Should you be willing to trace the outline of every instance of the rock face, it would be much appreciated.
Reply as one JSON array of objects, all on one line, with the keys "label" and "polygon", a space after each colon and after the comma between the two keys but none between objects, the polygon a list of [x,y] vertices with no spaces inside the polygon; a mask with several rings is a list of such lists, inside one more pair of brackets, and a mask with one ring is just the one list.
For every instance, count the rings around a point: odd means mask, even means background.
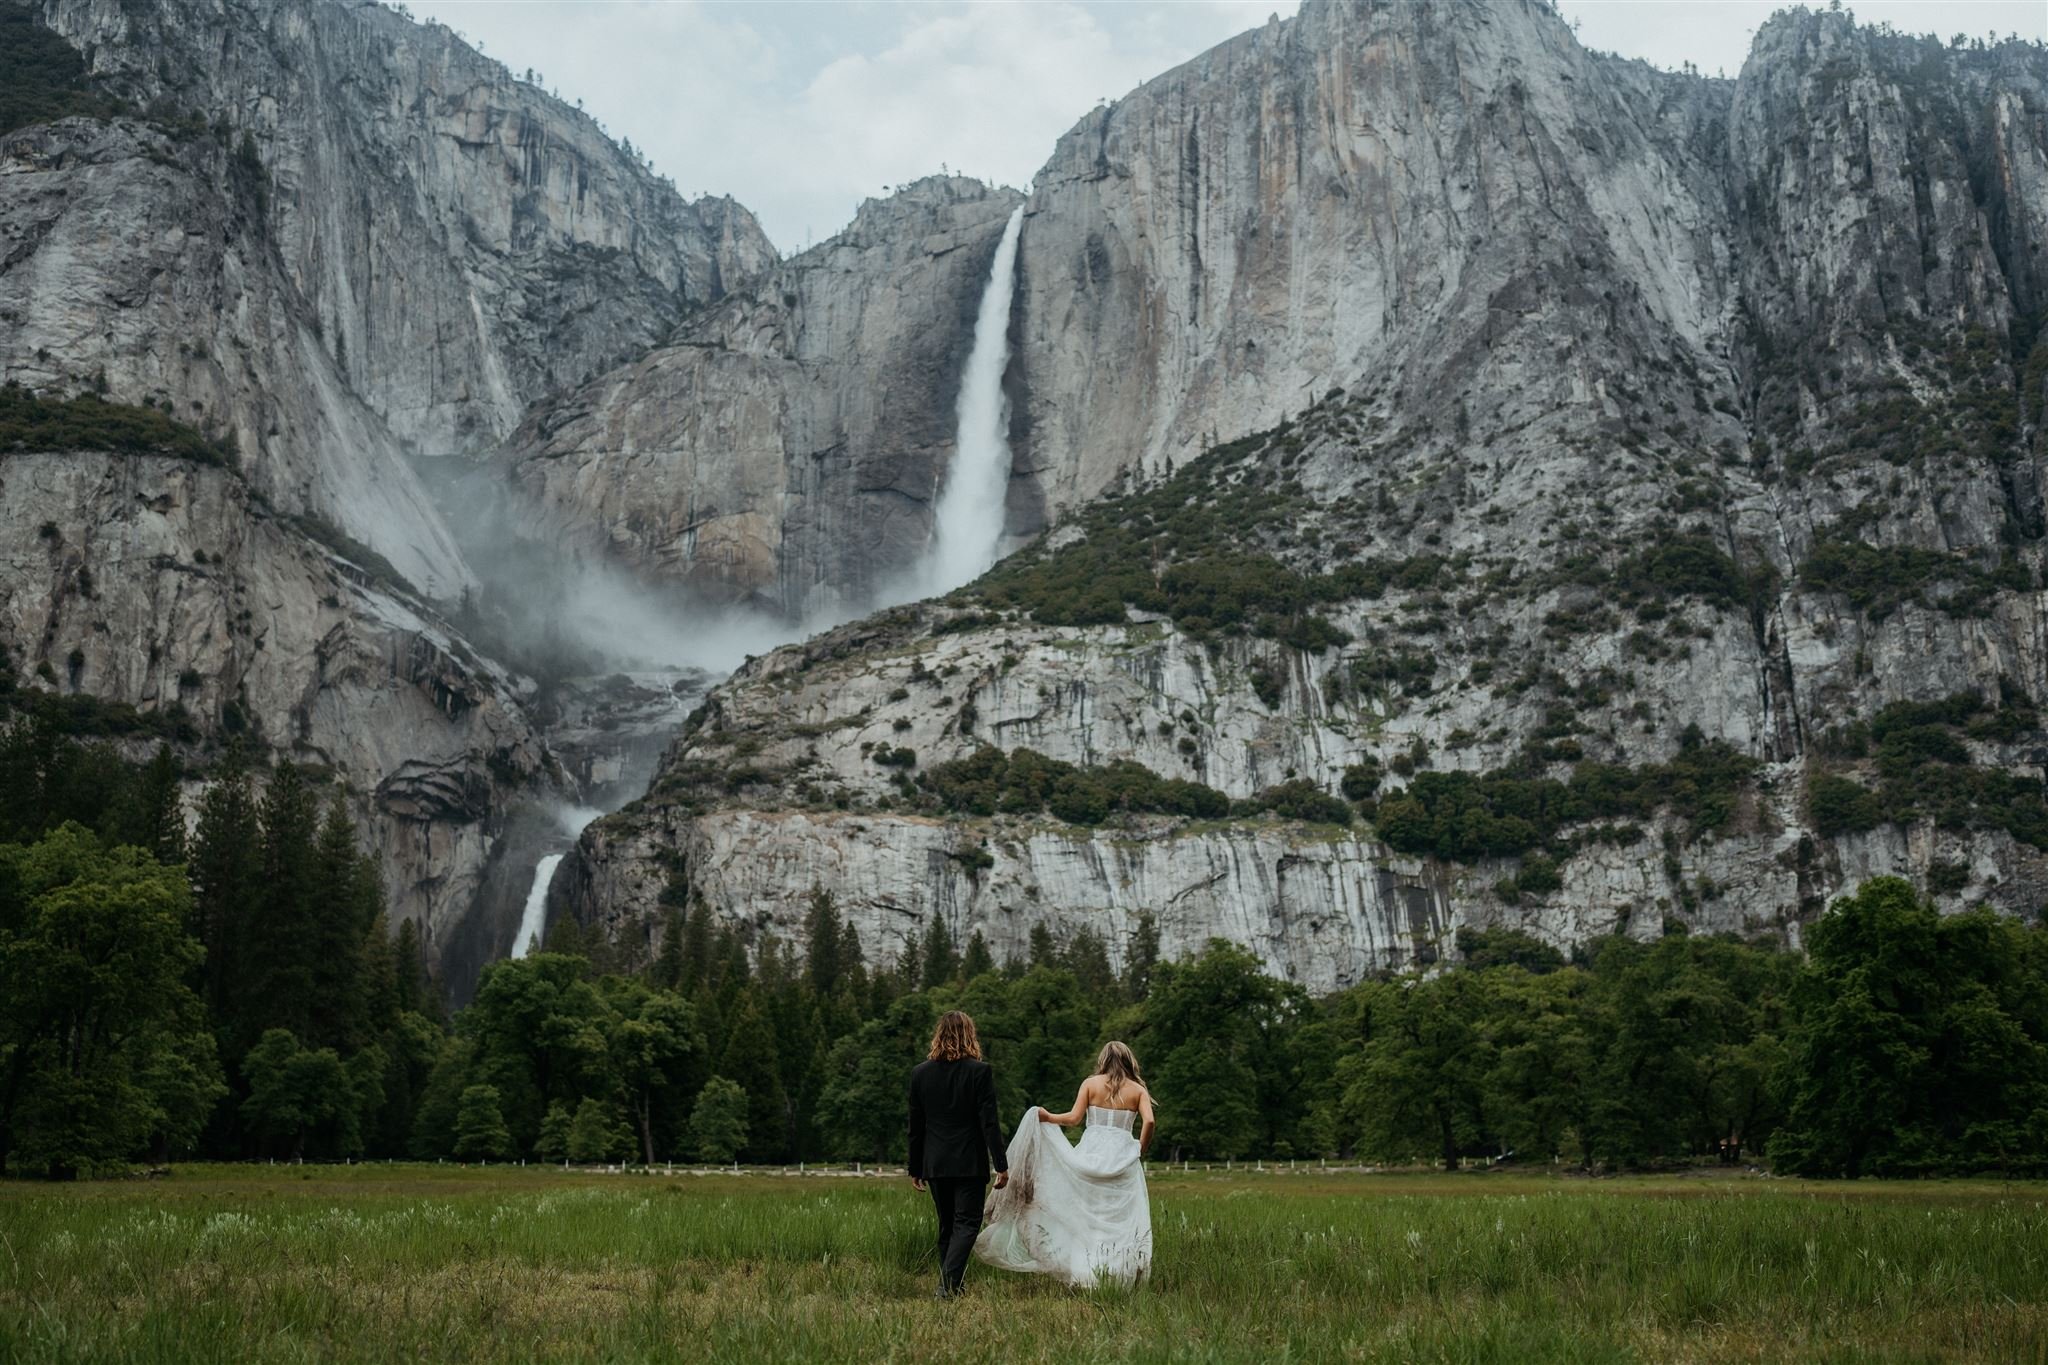
[{"label": "rock face", "polygon": [[863,205],[849,229],[769,272],[681,329],[670,343],[541,409],[514,437],[505,456],[517,494],[514,524],[520,533],[622,561],[647,578],[797,617],[859,609],[878,585],[922,552],[955,437],[954,404],[991,258],[1017,196],[967,179],[934,177]]},{"label": "rock face", "polygon": [[433,954],[465,914],[505,811],[549,763],[545,747],[526,721],[511,678],[480,659],[424,603],[308,537],[289,520],[256,504],[247,485],[228,471],[167,458],[66,452],[12,454],[0,459],[0,634],[22,674],[40,674],[48,686],[162,714],[178,706],[197,717],[224,717],[224,729],[345,783],[368,848],[383,862],[392,915],[419,920]]},{"label": "rock face", "polygon": [[121,401],[166,401],[237,442],[255,485],[282,508],[321,515],[381,552],[426,591],[450,597],[473,580],[403,456],[482,450],[512,429],[534,399],[638,353],[775,255],[749,214],[728,200],[684,201],[577,113],[483,58],[442,29],[416,25],[377,4],[48,0],[43,17],[84,52],[93,74],[154,120],[70,121],[16,133],[0,152],[8,189],[0,204],[0,307],[14,324],[0,333],[0,376],[35,387],[97,384]]},{"label": "rock face", "polygon": [[[1669,74],[1583,52],[1549,7],[1510,0],[1309,4],[1096,112],[1063,141],[1028,202],[1013,330],[1014,530],[1063,507],[1068,523],[955,607],[893,614],[757,660],[716,693],[644,802],[592,828],[558,884],[578,916],[643,943],[678,852],[688,888],[735,916],[789,930],[813,884],[841,889],[869,947],[903,944],[934,916],[1011,946],[1037,921],[1121,930],[1141,908],[1183,949],[1217,933],[1254,945],[1275,968],[1318,986],[1452,952],[1457,925],[1510,923],[1557,943],[1679,926],[1796,939],[1830,894],[1884,870],[1917,877],[1944,901],[2036,912],[2048,897],[2038,701],[2048,696],[2041,497],[2048,349],[2037,341],[2048,247],[2048,57],[2035,45],[1961,49],[1857,27],[1846,14],[1790,13],[1767,24],[1737,81]],[[1293,779],[1333,796],[1354,764],[1383,773],[1376,814],[1344,831],[1249,812],[1211,823],[1134,816],[1093,831],[1038,815],[934,819],[929,798],[894,781],[987,744],[1090,766],[1127,759],[1245,800]],[[1580,761],[1644,772],[1720,741],[1753,768],[1711,819],[1682,815],[1683,790],[1626,830],[1566,821],[1548,845],[1557,867],[1471,853],[1456,830],[1420,850],[1412,826],[1430,771],[1567,783]],[[1928,725],[1888,706],[1963,697],[1981,722]],[[2010,806],[1946,802],[1943,782],[2010,793]],[[1276,422],[1279,428],[1188,471],[1190,455]],[[1941,746],[1948,767],[1915,769],[1918,741]]]},{"label": "rock face", "polygon": [[[1315,987],[1452,954],[1460,925],[1515,924],[1554,942],[1681,927],[1796,939],[1830,894],[1880,870],[1917,876],[1944,902],[2036,911],[2048,896],[2042,485],[2048,372],[2048,59],[2037,46],[1949,47],[1797,11],[1766,24],[1738,80],[1670,74],[1586,52],[1539,0],[1313,0],[1081,120],[1026,198],[1010,337],[1011,534],[1040,544],[947,604],[892,611],[763,656],[709,696],[639,803],[591,827],[555,882],[557,903],[630,947],[652,943],[669,880],[756,929],[791,930],[814,885],[838,891],[872,952],[904,946],[936,916],[1007,951],[1039,923],[1122,934],[1150,912],[1170,952],[1222,933]],[[242,473],[34,453],[0,464],[13,512],[5,642],[60,687],[162,706],[193,669],[192,710],[329,763],[361,792],[408,912],[448,925],[466,884],[521,876],[492,822],[526,774],[552,770],[507,681],[408,597],[320,548],[365,541],[431,595],[451,596],[474,577],[404,456],[466,454],[497,491],[493,532],[796,620],[848,615],[885,591],[926,545],[978,300],[1014,194],[947,177],[909,185],[817,249],[781,264],[737,205],[682,202],[591,124],[433,28],[343,0],[44,0],[41,12],[144,117],[56,123],[0,138],[0,377],[161,405],[237,443]],[[1204,784],[1203,816],[947,805],[941,766],[989,746]],[[583,780],[624,780],[603,699],[568,705]],[[465,925],[455,957],[473,964],[501,946],[505,925]],[[116,591],[97,564],[148,561]]]},{"label": "rock face", "polygon": [[508,432],[538,397],[645,350],[686,315],[775,261],[775,252],[747,211],[724,197],[688,203],[583,115],[475,51],[442,26],[416,24],[380,4],[315,0],[45,0],[48,22],[88,53],[93,70],[144,106],[163,101],[248,133],[269,185],[267,216],[280,260],[349,384],[405,443],[427,453],[476,452]]},{"label": "rock face", "polygon": [[55,687],[157,711],[181,703],[207,745],[238,729],[285,758],[322,766],[347,787],[386,870],[394,915],[420,919],[437,954],[452,941],[530,784],[555,801],[572,792],[525,711],[532,689],[483,659],[434,613],[478,581],[410,463],[417,454],[478,453],[512,431],[533,401],[641,352],[776,258],[749,213],[727,199],[687,202],[588,119],[435,28],[377,4],[328,0],[46,0],[38,16],[77,47],[95,81],[133,112],[111,120],[69,119],[0,133],[0,382],[161,407],[237,452],[234,471],[81,453],[0,452],[11,547],[0,583],[0,646]]},{"label": "rock face", "polygon": [[425,591],[453,595],[472,580],[458,550],[406,464],[400,443],[349,388],[279,264],[262,216],[258,180],[211,137],[181,140],[158,128],[125,120],[108,125],[73,119],[0,138],[0,308],[14,323],[0,331],[0,376],[32,388],[102,388],[114,401],[167,404],[179,417],[232,440],[255,489],[279,507],[324,517],[375,548]]}]

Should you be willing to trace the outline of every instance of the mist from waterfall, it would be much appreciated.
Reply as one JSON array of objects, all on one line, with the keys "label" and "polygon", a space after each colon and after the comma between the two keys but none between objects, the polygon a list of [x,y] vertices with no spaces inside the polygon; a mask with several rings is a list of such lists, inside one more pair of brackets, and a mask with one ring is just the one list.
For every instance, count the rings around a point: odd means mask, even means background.
[{"label": "mist from waterfall", "polygon": [[1009,217],[997,248],[979,307],[972,344],[956,406],[957,422],[956,449],[935,512],[931,543],[922,559],[886,598],[899,601],[942,594],[973,580],[994,564],[1005,525],[1011,454],[1007,438],[1009,405],[1001,383],[1009,358],[1008,332],[1023,211],[1021,204]]}]

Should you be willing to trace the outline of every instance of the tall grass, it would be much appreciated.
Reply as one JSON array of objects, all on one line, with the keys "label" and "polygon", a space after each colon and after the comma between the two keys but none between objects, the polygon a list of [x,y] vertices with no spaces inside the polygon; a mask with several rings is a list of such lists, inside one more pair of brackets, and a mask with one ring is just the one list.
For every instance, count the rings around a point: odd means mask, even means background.
[{"label": "tall grass", "polygon": [[2048,1360],[2048,1190],[1980,1184],[1819,1187],[1778,1182],[1163,1173],[1154,1177],[1155,1277],[1142,1287],[1085,1294],[976,1268],[964,1302],[934,1304],[929,1202],[899,1179],[583,1175],[552,1170],[189,1168],[164,1183],[0,1188],[0,1358],[30,1360],[360,1359],[1047,1359],[1578,1361],[1625,1360]]}]

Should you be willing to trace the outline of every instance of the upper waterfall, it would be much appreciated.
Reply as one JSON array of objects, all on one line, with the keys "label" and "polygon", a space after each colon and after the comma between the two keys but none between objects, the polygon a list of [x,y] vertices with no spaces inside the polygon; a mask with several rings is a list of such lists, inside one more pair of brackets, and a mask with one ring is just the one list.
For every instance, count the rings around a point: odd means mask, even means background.
[{"label": "upper waterfall", "polygon": [[931,543],[896,597],[921,597],[945,593],[976,578],[994,563],[1005,523],[1006,491],[1012,462],[1007,437],[1009,406],[1001,384],[1009,357],[1008,330],[1023,209],[1021,204],[1009,217],[992,262],[977,315],[972,346],[958,397],[956,449],[935,511]]}]

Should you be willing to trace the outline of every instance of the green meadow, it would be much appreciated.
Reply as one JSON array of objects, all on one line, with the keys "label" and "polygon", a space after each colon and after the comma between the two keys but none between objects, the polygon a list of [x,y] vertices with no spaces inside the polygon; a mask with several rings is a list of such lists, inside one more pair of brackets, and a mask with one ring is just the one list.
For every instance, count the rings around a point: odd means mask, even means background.
[{"label": "green meadow", "polygon": [[1992,1182],[1810,1183],[1715,1174],[1592,1180],[1534,1175],[1154,1171],[1155,1270],[1142,1287],[1084,1293],[976,1267],[963,1301],[934,1303],[929,1203],[900,1177],[605,1173],[500,1166],[188,1167],[156,1181],[0,1185],[0,1359],[33,1361],[698,1359],[773,1360],[1963,1361],[2048,1361],[2048,1187]]}]

